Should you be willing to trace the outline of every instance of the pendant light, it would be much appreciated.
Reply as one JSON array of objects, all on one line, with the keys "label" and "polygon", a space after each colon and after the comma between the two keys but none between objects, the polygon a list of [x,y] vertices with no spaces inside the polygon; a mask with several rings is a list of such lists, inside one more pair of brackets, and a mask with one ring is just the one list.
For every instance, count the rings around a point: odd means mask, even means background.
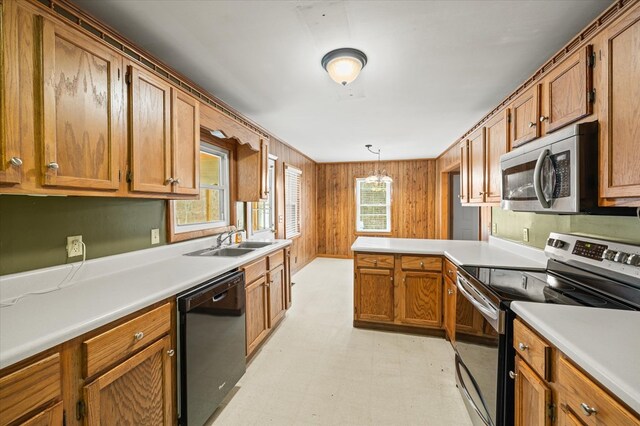
[{"label": "pendant light", "polygon": [[[378,156],[377,166],[370,174],[365,180],[365,182],[370,183],[375,183],[380,184],[385,183],[390,183],[394,180],[387,174],[386,170],[380,168],[381,161],[380,158],[380,148],[376,151],[372,150],[372,145],[367,143],[366,147],[368,151]],[[384,185],[379,185],[380,190],[384,189]]]},{"label": "pendant light", "polygon": [[362,51],[351,48],[340,48],[329,52],[322,58],[321,65],[335,82],[344,86],[354,81],[367,63],[367,57]]}]

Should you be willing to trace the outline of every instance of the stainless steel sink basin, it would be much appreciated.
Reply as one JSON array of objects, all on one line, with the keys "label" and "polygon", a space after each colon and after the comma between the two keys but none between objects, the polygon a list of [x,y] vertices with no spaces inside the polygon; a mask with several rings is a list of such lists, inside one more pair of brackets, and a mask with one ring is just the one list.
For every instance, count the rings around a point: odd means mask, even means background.
[{"label": "stainless steel sink basin", "polygon": [[245,241],[247,242],[243,242],[238,245],[238,248],[247,248],[256,249],[265,247],[273,244],[276,242],[270,242],[250,241]]},{"label": "stainless steel sink basin", "polygon": [[254,249],[246,248],[228,248],[214,249],[209,248],[198,250],[184,255],[191,256],[206,256],[210,257],[214,256],[223,257],[235,257],[242,256],[246,254],[251,253]]}]

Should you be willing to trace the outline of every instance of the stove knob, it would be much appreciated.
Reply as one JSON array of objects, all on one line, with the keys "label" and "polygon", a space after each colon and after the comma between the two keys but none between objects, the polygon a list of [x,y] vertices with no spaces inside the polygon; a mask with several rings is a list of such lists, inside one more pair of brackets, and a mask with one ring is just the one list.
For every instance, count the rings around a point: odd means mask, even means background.
[{"label": "stove knob", "polygon": [[626,264],[633,266],[640,266],[640,254],[631,254],[628,258],[627,257]]},{"label": "stove knob", "polygon": [[555,239],[551,238],[550,237],[547,241],[547,245],[549,246],[553,246],[555,241],[556,241]]},{"label": "stove knob", "polygon": [[629,256],[629,254],[623,252],[619,252],[615,255],[614,260],[616,262],[621,263],[625,263],[627,259]]},{"label": "stove knob", "polygon": [[613,260],[617,253],[616,251],[608,249],[607,249],[603,252],[602,257],[602,259],[609,260]]},{"label": "stove knob", "polygon": [[557,239],[553,241],[552,245],[556,248],[561,248],[565,246],[565,242]]}]

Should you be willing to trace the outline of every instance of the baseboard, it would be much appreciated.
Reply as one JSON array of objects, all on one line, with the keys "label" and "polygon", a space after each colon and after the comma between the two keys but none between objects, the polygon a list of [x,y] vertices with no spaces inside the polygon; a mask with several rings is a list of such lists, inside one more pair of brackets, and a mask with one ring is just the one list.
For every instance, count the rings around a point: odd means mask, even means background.
[{"label": "baseboard", "polygon": [[342,255],[324,254],[317,254],[316,257],[323,258],[328,258],[347,259],[352,259],[352,256],[348,255]]},{"label": "baseboard", "polygon": [[375,330],[384,331],[399,332],[408,334],[427,335],[425,336],[445,337],[445,332],[443,329],[427,328],[395,324],[377,323],[365,321],[354,320],[352,325],[356,328],[370,329]]}]

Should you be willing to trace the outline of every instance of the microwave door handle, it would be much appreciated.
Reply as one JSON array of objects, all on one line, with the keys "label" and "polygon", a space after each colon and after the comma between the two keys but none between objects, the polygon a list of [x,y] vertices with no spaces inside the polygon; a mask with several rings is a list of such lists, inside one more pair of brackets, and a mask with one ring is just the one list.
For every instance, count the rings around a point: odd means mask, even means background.
[{"label": "microwave door handle", "polygon": [[546,198],[543,192],[542,188],[541,177],[543,164],[545,159],[550,153],[549,149],[544,149],[540,154],[537,160],[534,171],[533,181],[535,193],[538,200],[544,209],[548,209],[550,206],[550,202]]}]

